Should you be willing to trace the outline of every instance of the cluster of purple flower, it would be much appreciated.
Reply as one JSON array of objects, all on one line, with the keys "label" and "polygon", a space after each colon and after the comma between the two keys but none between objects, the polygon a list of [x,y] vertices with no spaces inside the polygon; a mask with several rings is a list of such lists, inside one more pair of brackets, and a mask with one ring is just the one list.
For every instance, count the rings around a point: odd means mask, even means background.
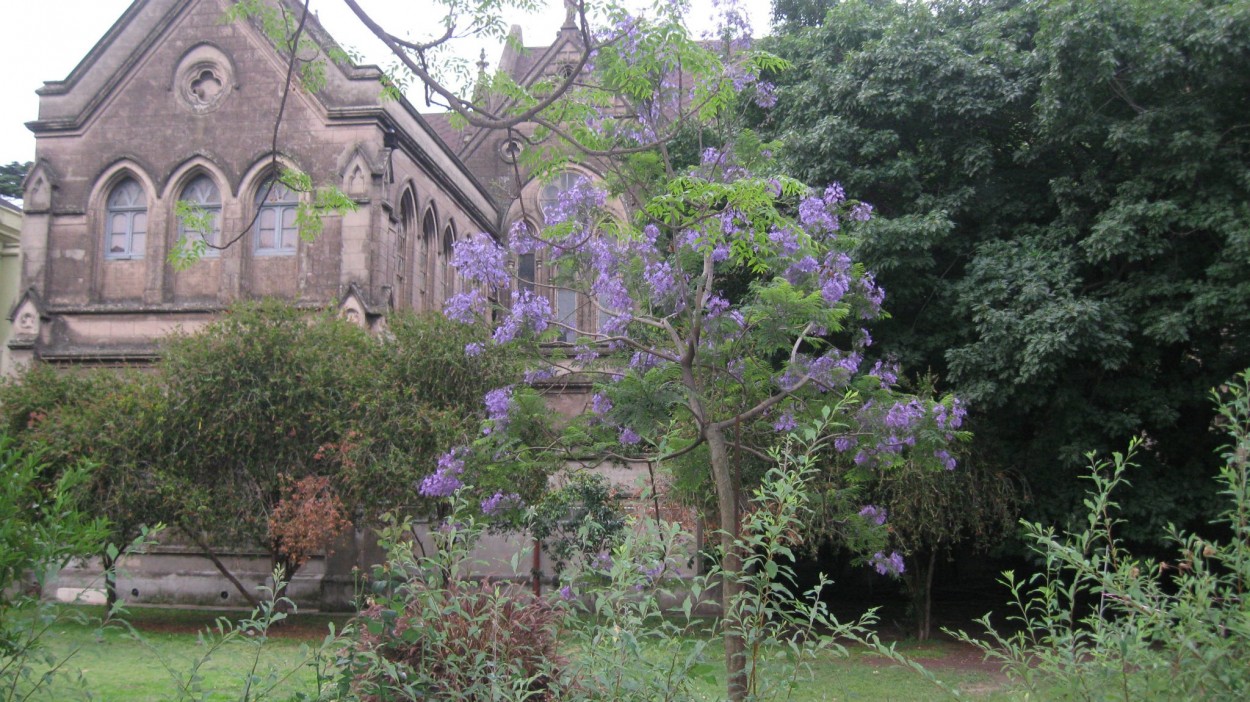
[{"label": "cluster of purple flower", "polygon": [[548,225],[553,226],[569,222],[584,224],[593,220],[594,213],[600,210],[606,203],[606,192],[595,186],[584,177],[580,177],[567,188],[561,191],[554,202],[547,203],[543,210],[543,215]]},{"label": "cluster of purple flower", "polygon": [[792,412],[788,410],[779,416],[773,424],[774,430],[778,432],[788,432],[794,430],[798,425]]},{"label": "cluster of purple flower", "polygon": [[826,303],[830,305],[836,305],[847,293],[851,287],[852,261],[848,255],[839,251],[831,251],[826,257],[824,262],[820,269],[820,278],[821,294]]},{"label": "cluster of purple flower", "polygon": [[509,287],[511,280],[511,274],[508,269],[508,252],[496,243],[492,237],[482,232],[477,232],[454,243],[451,263],[457,270],[457,274],[466,281],[489,287]]},{"label": "cluster of purple flower", "polygon": [[484,400],[487,411],[487,418],[491,423],[483,428],[483,433],[501,432],[506,429],[513,404],[513,387],[511,385],[491,390],[486,393]]},{"label": "cluster of purple flower", "polygon": [[485,310],[485,299],[478,288],[474,288],[457,294],[446,300],[444,307],[444,315],[449,319],[464,324],[473,324]]},{"label": "cluster of purple flower", "polygon": [[528,326],[536,335],[546,330],[552,317],[551,305],[546,296],[536,294],[530,290],[522,289],[514,293],[512,307],[491,336],[496,344],[504,344],[514,340],[519,333]]},{"label": "cluster of purple flower", "polygon": [[481,501],[480,506],[482,513],[487,516],[496,516],[507,511],[520,508],[525,505],[518,494],[510,493],[497,492],[489,498]]},{"label": "cluster of purple flower", "polygon": [[444,454],[439,458],[436,471],[424,478],[419,488],[419,493],[426,497],[437,498],[450,496],[463,485],[459,477],[464,471],[464,462],[462,456],[467,450],[463,447],[458,447]]},{"label": "cluster of purple flower", "polygon": [[862,355],[855,351],[844,353],[836,349],[831,349],[823,355],[815,358],[801,354],[797,356],[777,379],[778,386],[787,390],[796,388],[805,378],[815,387],[822,392],[845,387],[853,375],[857,372],[862,361]]},{"label": "cluster of purple flower", "polygon": [[705,308],[707,311],[707,317],[711,319],[719,316],[727,311],[730,307],[730,302],[718,294],[713,294],[706,300]]},{"label": "cluster of purple flower", "polygon": [[884,525],[887,519],[887,510],[878,506],[869,504],[863,507],[858,514],[865,519],[871,521],[879,526]]},{"label": "cluster of purple flower", "polygon": [[896,361],[884,361],[878,360],[869,373],[869,374],[878,378],[880,382],[880,386],[882,390],[888,390],[896,385],[898,381],[899,366]]},{"label": "cluster of purple flower", "polygon": [[904,560],[902,556],[896,552],[892,552],[887,556],[881,552],[876,552],[870,560],[870,564],[876,569],[879,574],[895,576],[900,575],[904,572]]},{"label": "cluster of purple flower", "polygon": [[613,404],[610,398],[602,392],[593,395],[592,400],[592,404],[591,411],[597,416],[602,417],[612,410]]}]

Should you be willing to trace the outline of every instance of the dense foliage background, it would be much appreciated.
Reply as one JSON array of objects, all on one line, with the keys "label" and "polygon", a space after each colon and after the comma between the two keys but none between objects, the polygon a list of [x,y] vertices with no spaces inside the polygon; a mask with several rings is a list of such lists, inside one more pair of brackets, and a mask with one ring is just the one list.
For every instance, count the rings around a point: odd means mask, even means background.
[{"label": "dense foliage background", "polygon": [[1206,391],[1250,362],[1250,41],[1250,3],[1219,0],[1103,1],[940,0],[933,2],[777,0],[778,28],[768,47],[794,63],[794,70],[778,74],[778,107],[758,119],[761,130],[785,142],[784,158],[795,177],[816,183],[838,180],[878,209],[861,237],[858,257],[879,276],[892,318],[873,328],[879,350],[896,355],[910,372],[930,371],[968,403],[977,461],[998,470],[1018,469],[1030,480],[1033,517],[1060,521],[1080,506],[1082,453],[1124,446],[1133,434],[1148,437],[1125,510],[1132,538],[1154,538],[1166,522],[1193,523],[1214,491],[1208,458],[1215,446]]},{"label": "dense foliage background", "polygon": [[[41,454],[50,480],[86,459],[99,467],[90,476],[84,508],[109,519],[112,543],[124,544],[138,535],[140,527],[162,521],[181,530],[202,545],[251,544],[268,547],[292,573],[300,559],[284,557],[280,534],[306,533],[316,524],[271,528],[273,515],[302,513],[292,505],[278,511],[279,504],[301,497],[334,501],[361,526],[372,525],[384,511],[425,508],[415,488],[447,445],[478,429],[484,392],[509,378],[508,351],[496,348],[469,360],[462,349],[482,333],[433,316],[393,315],[387,332],[378,336],[329,314],[312,312],[274,301],[240,303],[198,333],[173,337],[165,343],[156,366],[143,370],[65,370],[37,364],[0,388],[0,411],[4,427],[19,447]],[[298,481],[321,477],[321,491],[297,490]]]}]

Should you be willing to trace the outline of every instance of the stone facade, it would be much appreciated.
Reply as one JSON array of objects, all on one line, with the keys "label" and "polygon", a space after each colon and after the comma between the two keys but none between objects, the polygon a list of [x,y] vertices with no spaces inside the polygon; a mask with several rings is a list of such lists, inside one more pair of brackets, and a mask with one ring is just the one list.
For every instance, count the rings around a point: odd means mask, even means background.
[{"label": "stone facade", "polygon": [[[408,101],[382,100],[379,69],[325,63],[325,85],[316,90],[293,89],[282,106],[287,62],[258,28],[247,22],[222,23],[229,0],[137,0],[65,80],[46,83],[40,91],[39,119],[28,124],[36,136],[36,163],[26,181],[21,298],[16,312],[37,323],[11,345],[15,359],[73,363],[121,363],[153,358],[156,339],[174,328],[194,329],[236,299],[276,296],[310,307],[345,305],[362,324],[377,324],[391,309],[438,309],[457,284],[448,260],[451,242],[472,231],[505,232],[516,186],[501,189],[497,174],[507,164],[500,154],[477,156],[485,136],[449,130],[444,115],[421,116]],[[298,240],[288,219],[294,208],[273,207],[256,218],[258,204],[279,164],[308,175],[314,183],[335,184],[358,204],[356,212],[325,218],[323,232],[313,241]],[[204,202],[220,230],[212,236],[233,244],[211,253],[185,270],[175,270],[166,255],[184,233],[174,207],[179,200]],[[334,44],[311,17],[307,32],[325,54]],[[284,112],[274,141],[274,126],[280,107]],[[521,189],[531,198],[538,184]]]},{"label": "stone facade", "polygon": [[[325,64],[325,84],[315,91],[296,86],[283,101],[287,62],[258,27],[246,21],[222,23],[230,0],[137,0],[65,80],[49,82],[40,90],[39,119],[28,124],[36,136],[35,164],[25,183],[20,296],[12,308],[13,332],[7,348],[17,364],[38,360],[67,365],[144,363],[155,359],[159,338],[175,330],[193,331],[237,300],[272,295],[312,309],[335,307],[346,317],[377,330],[391,310],[437,310],[458,285],[450,260],[451,243],[475,230],[503,238],[516,221],[541,226],[544,184],[516,167],[517,145],[498,132],[453,129],[446,115],[422,115],[406,100],[383,100],[377,67]],[[123,565],[118,591],[128,600],[235,604],[237,596],[192,549],[172,542]],[[354,585],[350,572],[378,558],[357,533],[301,571],[290,592],[305,603],[338,608],[349,603]],[[325,218],[323,232],[312,242],[295,237],[289,218],[297,198],[269,185],[278,164],[308,175],[315,184],[334,183],[357,203],[356,212]],[[550,46],[523,48],[517,28],[499,64],[519,81],[527,82],[565,70],[577,52],[575,29],[566,25]],[[180,271],[166,257],[186,231],[175,209],[178,201],[195,201],[217,226],[207,236],[226,246]],[[67,568],[49,594],[66,600],[94,591],[99,583],[98,563]],[[265,584],[269,559],[262,552],[230,551],[231,562],[249,586]],[[552,408],[567,414],[585,410],[587,388],[575,382],[552,386]],[[549,292],[559,317],[593,326],[591,304]],[[491,537],[482,552],[504,571],[516,541]],[[547,281],[542,259],[515,263],[541,290]],[[306,30],[324,56],[335,44],[312,17]],[[612,471],[614,481],[628,486],[637,476],[622,466]],[[556,181],[599,177],[593,170],[580,167]],[[298,11],[294,0],[270,0]]]}]

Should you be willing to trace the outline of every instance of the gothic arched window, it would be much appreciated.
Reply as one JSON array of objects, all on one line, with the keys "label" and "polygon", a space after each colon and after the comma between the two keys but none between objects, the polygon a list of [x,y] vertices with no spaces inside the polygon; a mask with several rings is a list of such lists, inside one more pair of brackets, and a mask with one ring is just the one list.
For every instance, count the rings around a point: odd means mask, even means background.
[{"label": "gothic arched window", "polygon": [[146,244],[147,222],[146,196],[138,182],[132,178],[127,178],[114,187],[107,200],[106,242],[106,258],[120,259],[143,258]]},{"label": "gothic arched window", "polygon": [[221,210],[222,206],[220,192],[213,180],[206,175],[200,175],[193,179],[182,191],[180,201],[188,203],[192,206],[194,215],[189,227],[187,221],[179,221],[179,235],[189,242],[202,240],[211,245],[205,251],[205,255],[216,255],[219,251],[215,246],[220,246]]},{"label": "gothic arched window", "polygon": [[256,198],[256,205],[259,209],[254,229],[255,233],[255,250],[257,254],[270,255],[293,254],[296,249],[298,234],[296,215],[299,203],[298,196],[285,185],[275,180],[270,180],[259,188]]},{"label": "gothic arched window", "polygon": [[562,196],[583,180],[584,176],[572,171],[565,171],[554,176],[552,180],[545,184],[539,192],[539,207],[545,218],[550,219],[554,207],[559,203]]},{"label": "gothic arched window", "polygon": [[455,295],[455,269],[452,265],[453,247],[455,240],[455,232],[452,225],[448,224],[444,231],[442,246],[443,280],[443,302],[448,300]]}]

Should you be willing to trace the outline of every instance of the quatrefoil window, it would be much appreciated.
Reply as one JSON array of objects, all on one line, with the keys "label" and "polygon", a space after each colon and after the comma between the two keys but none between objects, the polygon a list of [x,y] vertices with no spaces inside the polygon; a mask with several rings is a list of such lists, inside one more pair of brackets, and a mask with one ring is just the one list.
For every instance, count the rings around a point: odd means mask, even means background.
[{"label": "quatrefoil window", "polygon": [[193,79],[190,86],[190,92],[193,99],[201,105],[211,105],[222,92],[223,85],[221,80],[210,67],[199,72],[199,76]]},{"label": "quatrefoil window", "polygon": [[232,63],[226,54],[214,46],[203,44],[193,48],[184,55],[175,71],[173,89],[181,105],[197,114],[209,113],[219,108],[235,88]]}]

